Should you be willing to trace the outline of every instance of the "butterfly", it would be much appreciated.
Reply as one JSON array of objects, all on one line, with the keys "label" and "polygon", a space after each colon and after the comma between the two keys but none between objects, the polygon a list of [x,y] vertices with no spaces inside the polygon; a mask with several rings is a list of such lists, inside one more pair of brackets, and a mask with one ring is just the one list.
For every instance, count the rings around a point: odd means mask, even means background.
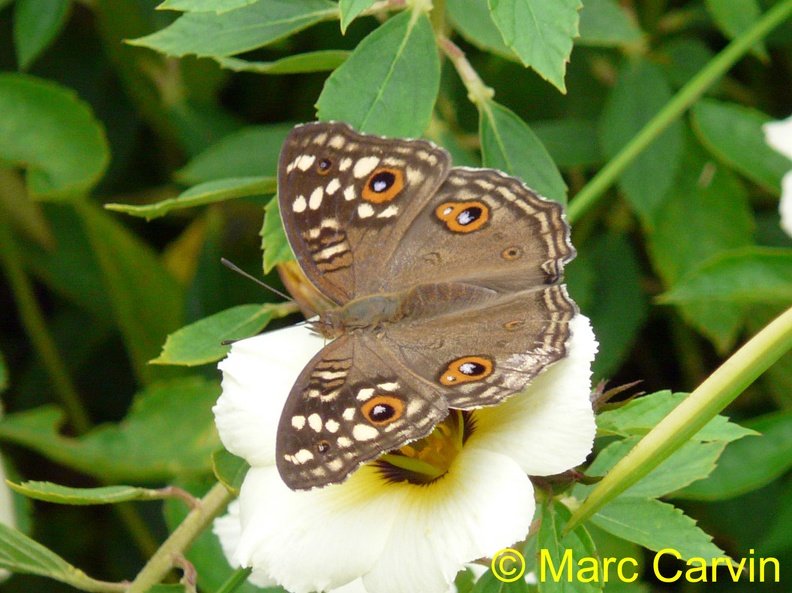
[{"label": "butterfly", "polygon": [[389,138],[360,133],[344,123],[312,123],[296,126],[285,140],[279,160],[278,199],[284,229],[299,265],[313,285],[337,306],[323,312],[311,327],[330,340],[298,376],[284,407],[277,432],[276,465],[284,483],[295,491],[344,481],[359,465],[429,434],[452,408],[464,410],[493,405],[522,390],[539,372],[566,355],[570,321],[578,310],[562,282],[563,266],[575,256],[563,206],[536,194],[517,179],[494,169],[452,167],[448,152],[425,140]]}]

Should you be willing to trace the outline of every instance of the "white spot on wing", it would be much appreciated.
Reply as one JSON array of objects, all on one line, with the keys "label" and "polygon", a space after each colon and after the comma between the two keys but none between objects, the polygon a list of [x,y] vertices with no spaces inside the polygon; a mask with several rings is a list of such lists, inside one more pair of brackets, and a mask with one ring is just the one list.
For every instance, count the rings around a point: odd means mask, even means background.
[{"label": "white spot on wing", "polygon": [[407,167],[406,172],[407,179],[409,184],[414,185],[421,183],[425,177],[424,173],[419,169],[412,167]]},{"label": "white spot on wing", "polygon": [[358,215],[362,218],[368,218],[376,214],[373,208],[370,204],[364,203],[358,206]]},{"label": "white spot on wing", "polygon": [[320,186],[315,189],[311,194],[308,205],[311,210],[317,210],[320,206],[323,198],[324,192],[323,188]]},{"label": "white spot on wing", "polygon": [[307,420],[310,427],[316,432],[320,432],[322,428],[323,423],[321,418],[318,413],[314,413],[309,416]]},{"label": "white spot on wing", "polygon": [[350,185],[344,189],[344,196],[345,200],[350,201],[354,200],[356,198],[355,187]]},{"label": "white spot on wing", "polygon": [[375,428],[371,426],[362,424],[356,424],[353,429],[352,433],[354,438],[359,441],[364,441],[371,440],[375,438],[379,435],[379,431]]},{"label": "white spot on wing", "polygon": [[345,141],[344,137],[341,135],[336,135],[331,138],[329,142],[329,146],[336,149],[340,149],[344,147]]},{"label": "white spot on wing", "polygon": [[302,449],[295,453],[292,458],[296,464],[302,464],[312,459],[313,459],[313,453],[306,449]]},{"label": "white spot on wing", "polygon": [[351,407],[347,408],[343,411],[342,416],[345,420],[350,421],[353,419],[356,411],[356,409]]},{"label": "white spot on wing", "polygon": [[304,196],[300,195],[294,200],[292,206],[292,210],[296,213],[300,213],[305,211],[307,204]]},{"label": "white spot on wing", "polygon": [[339,166],[339,171],[345,171],[349,169],[352,164],[353,160],[349,157],[345,157],[340,161]]},{"label": "white spot on wing", "polygon": [[328,420],[325,424],[325,428],[328,432],[333,433],[333,434],[337,432],[340,426],[340,425],[337,421],[330,419],[332,420]]},{"label": "white spot on wing", "polygon": [[303,171],[307,171],[313,164],[316,158],[315,155],[301,155],[296,161],[296,167]]},{"label": "white spot on wing", "polygon": [[376,167],[380,161],[379,157],[373,156],[361,157],[354,165],[353,172],[354,177],[361,178],[370,174]]},{"label": "white spot on wing", "polygon": [[387,218],[395,216],[400,212],[398,206],[392,204],[376,216],[379,218]]},{"label": "white spot on wing", "polygon": [[374,394],[375,390],[372,388],[361,388],[357,394],[356,399],[360,401],[365,401],[371,398]]},{"label": "white spot on wing", "polygon": [[301,430],[304,426],[306,421],[305,417],[300,415],[292,416],[291,423],[294,429]]},{"label": "white spot on wing", "polygon": [[394,381],[395,382],[389,382],[378,384],[378,387],[383,390],[388,391],[394,391],[399,388],[399,383]]},{"label": "white spot on wing", "polygon": [[328,195],[334,194],[340,187],[340,183],[339,179],[335,178],[329,182],[325,190]]},{"label": "white spot on wing", "polygon": [[347,437],[342,436],[337,439],[337,443],[339,447],[344,448],[348,448],[353,444],[352,440]]}]

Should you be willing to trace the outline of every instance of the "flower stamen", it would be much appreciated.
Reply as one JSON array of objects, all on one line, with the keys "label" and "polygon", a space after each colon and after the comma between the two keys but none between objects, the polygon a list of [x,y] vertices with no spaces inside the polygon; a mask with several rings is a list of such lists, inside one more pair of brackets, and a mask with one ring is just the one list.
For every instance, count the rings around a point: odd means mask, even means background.
[{"label": "flower stamen", "polygon": [[470,412],[451,410],[445,420],[437,424],[434,429],[428,436],[410,443],[398,449],[382,455],[375,463],[382,474],[391,482],[406,481],[415,484],[428,484],[440,478],[447,473],[457,455],[461,452],[464,442],[473,430],[473,422]]}]

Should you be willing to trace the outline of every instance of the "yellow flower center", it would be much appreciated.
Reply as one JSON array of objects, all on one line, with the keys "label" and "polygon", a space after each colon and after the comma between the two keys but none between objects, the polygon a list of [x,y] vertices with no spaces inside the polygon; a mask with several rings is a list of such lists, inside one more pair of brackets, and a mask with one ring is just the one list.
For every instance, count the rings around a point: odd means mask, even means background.
[{"label": "yellow flower center", "polygon": [[375,463],[380,471],[387,480],[393,482],[406,481],[415,484],[428,484],[438,479],[447,473],[455,458],[461,451],[466,440],[473,430],[473,419],[469,412],[457,410],[450,410],[449,414],[443,422],[438,423],[428,436],[410,443],[398,449],[382,455]]}]

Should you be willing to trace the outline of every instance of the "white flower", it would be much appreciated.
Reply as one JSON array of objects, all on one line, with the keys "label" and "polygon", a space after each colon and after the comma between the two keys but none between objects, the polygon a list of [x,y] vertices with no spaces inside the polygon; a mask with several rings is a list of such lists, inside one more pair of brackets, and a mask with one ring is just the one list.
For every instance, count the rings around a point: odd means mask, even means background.
[{"label": "white flower", "polygon": [[[378,463],[362,465],[346,482],[308,491],[291,491],[282,481],[275,467],[276,430],[283,404],[298,374],[325,342],[303,326],[272,332],[235,343],[228,357],[219,365],[223,372],[223,393],[214,409],[221,440],[229,451],[246,459],[252,465],[244,481],[239,500],[239,522],[230,516],[219,519],[216,529],[233,564],[253,567],[252,577],[260,584],[278,583],[294,593],[334,590],[348,585],[350,591],[445,593],[464,563],[490,555],[526,537],[535,511],[533,487],[527,475],[554,475],[582,463],[591,449],[596,427],[590,402],[590,365],[598,348],[587,317],[574,318],[568,356],[535,378],[524,393],[513,396],[500,405],[474,410],[465,421],[449,424],[450,429],[464,427],[467,439],[441,478],[424,485],[386,480]],[[242,529],[229,537],[236,524]]]},{"label": "white flower", "polygon": [[[0,522],[12,528],[16,528],[16,512],[14,502],[14,496],[11,490],[6,483],[6,477],[5,464],[4,460],[0,457]],[[5,569],[0,569],[0,583],[9,577],[11,573]],[[0,418],[3,414],[2,405],[0,405]]]},{"label": "white flower", "polygon": [[[788,118],[781,121],[771,122],[763,125],[766,141],[773,149],[792,160],[792,115]],[[781,199],[779,205],[779,211],[781,218],[781,227],[788,235],[792,236],[792,169],[784,175],[782,180],[781,195]]]}]

